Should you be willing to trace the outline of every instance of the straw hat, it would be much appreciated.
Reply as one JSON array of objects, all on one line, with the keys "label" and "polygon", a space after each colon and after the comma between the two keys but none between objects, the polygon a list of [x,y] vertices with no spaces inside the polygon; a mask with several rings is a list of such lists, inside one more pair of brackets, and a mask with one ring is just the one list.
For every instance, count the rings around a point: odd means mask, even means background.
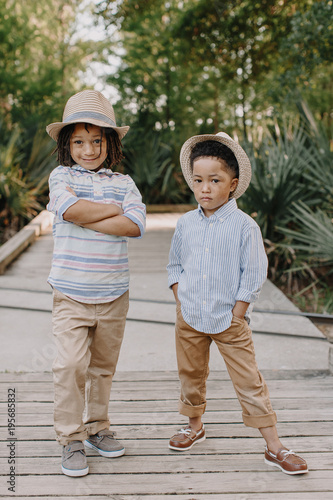
[{"label": "straw hat", "polygon": [[251,164],[247,155],[240,145],[236,142],[228,135],[220,131],[217,135],[209,134],[194,136],[187,140],[181,148],[180,158],[181,167],[185,180],[193,192],[193,175],[190,160],[190,156],[193,148],[197,143],[209,140],[215,140],[227,146],[234,154],[237,160],[239,168],[239,180],[236,188],[230,197],[237,199],[245,192],[249,185],[251,178]]},{"label": "straw hat", "polygon": [[117,127],[116,124],[114,111],[110,102],[99,92],[95,90],[84,90],[70,97],[65,106],[63,114],[63,121],[49,124],[46,128],[47,133],[56,141],[58,137],[60,130],[67,125],[75,123],[87,123],[102,127],[111,128],[115,130],[118,134],[120,139],[124,137],[130,128],[129,126]]}]

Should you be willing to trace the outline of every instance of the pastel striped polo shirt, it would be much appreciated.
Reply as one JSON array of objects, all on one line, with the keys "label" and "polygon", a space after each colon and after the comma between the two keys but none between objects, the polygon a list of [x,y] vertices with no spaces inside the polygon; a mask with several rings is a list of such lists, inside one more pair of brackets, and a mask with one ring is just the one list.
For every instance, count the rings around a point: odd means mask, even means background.
[{"label": "pastel striped polo shirt", "polygon": [[[71,167],[59,166],[53,170],[49,178],[50,198],[47,209],[55,215],[53,226],[54,248],[52,265],[48,281],[50,285],[71,298],[80,302],[89,303],[105,303],[116,299],[129,289],[128,241],[127,237],[109,235],[81,227],[71,222],[66,221],[62,218],[66,210],[80,199],[102,203],[111,203],[122,207],[124,212],[123,216],[128,218],[138,225],[142,238],[145,228],[145,221],[146,211],[140,194],[133,180],[128,176],[103,168],[96,172],[90,171],[78,165]],[[71,187],[77,195],[76,197],[66,190],[67,186]]]}]

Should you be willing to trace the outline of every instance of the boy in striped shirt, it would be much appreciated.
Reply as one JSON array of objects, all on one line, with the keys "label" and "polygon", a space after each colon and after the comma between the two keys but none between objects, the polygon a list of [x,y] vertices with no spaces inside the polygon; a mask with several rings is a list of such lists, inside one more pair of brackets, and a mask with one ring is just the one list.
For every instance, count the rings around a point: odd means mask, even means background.
[{"label": "boy in striped shirt", "polygon": [[168,448],[178,451],[185,451],[205,439],[205,429],[201,419],[206,407],[206,382],[209,371],[209,352],[211,341],[215,342],[225,362],[241,406],[244,424],[259,429],[266,442],[265,463],[278,467],[287,474],[299,474],[307,472],[307,462],[282,445],[276,430],[276,415],[272,408],[266,384],[257,366],[249,321],[249,306],[257,299],[267,275],[267,259],[259,227],[253,219],[237,208],[236,199],[246,191],[251,177],[251,165],[245,151],[225,133],[195,136],[186,141],[181,150],[180,158],[183,174],[199,205],[197,209],[186,214],[179,219],[171,245],[168,269],[168,284],[172,289],[177,303],[176,337],[176,349],[181,391],[178,411],[189,418],[189,424],[170,439]]},{"label": "boy in striped shirt", "polygon": [[[47,132],[57,143],[58,160],[60,164],[50,175],[50,201],[47,208],[55,215],[53,228],[54,244],[52,266],[48,280],[53,289],[53,331],[58,353],[53,365],[55,395],[54,406],[54,420],[57,439],[63,448],[62,461],[62,473],[74,477],[87,475],[89,471],[83,442],[104,457],[119,457],[126,451],[109,429],[108,408],[113,375],[115,371],[122,342],[129,303],[128,237],[142,237],[145,227],[145,208],[138,190],[131,177],[110,170],[122,159],[121,140],[130,127],[117,127],[112,105],[101,93],[93,90],[86,90],[71,97],[64,108],[63,121],[48,125]],[[83,418],[86,402],[86,414]]]}]

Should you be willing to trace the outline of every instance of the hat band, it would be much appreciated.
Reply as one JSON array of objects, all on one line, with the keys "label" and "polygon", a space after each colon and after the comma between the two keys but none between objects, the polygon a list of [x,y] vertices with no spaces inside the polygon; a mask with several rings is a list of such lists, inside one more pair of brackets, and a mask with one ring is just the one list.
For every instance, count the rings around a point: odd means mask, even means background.
[{"label": "hat band", "polygon": [[78,112],[70,115],[66,117],[62,122],[67,123],[71,121],[78,120],[82,119],[83,123],[85,119],[93,119],[105,122],[109,124],[114,127],[116,126],[116,123],[112,120],[103,114],[94,112],[88,112],[84,111],[86,112]]}]

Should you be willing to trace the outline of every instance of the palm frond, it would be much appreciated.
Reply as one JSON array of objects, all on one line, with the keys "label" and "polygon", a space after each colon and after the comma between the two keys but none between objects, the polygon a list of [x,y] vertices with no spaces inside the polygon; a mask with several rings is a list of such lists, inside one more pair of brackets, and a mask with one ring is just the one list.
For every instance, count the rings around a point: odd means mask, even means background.
[{"label": "palm frond", "polygon": [[312,267],[325,266],[333,266],[333,220],[328,214],[319,209],[315,212],[310,209],[304,202],[299,202],[293,205],[293,211],[297,229],[290,229],[283,227],[277,227],[281,232],[290,239],[289,243],[298,255],[298,260],[306,259],[310,262]]}]

